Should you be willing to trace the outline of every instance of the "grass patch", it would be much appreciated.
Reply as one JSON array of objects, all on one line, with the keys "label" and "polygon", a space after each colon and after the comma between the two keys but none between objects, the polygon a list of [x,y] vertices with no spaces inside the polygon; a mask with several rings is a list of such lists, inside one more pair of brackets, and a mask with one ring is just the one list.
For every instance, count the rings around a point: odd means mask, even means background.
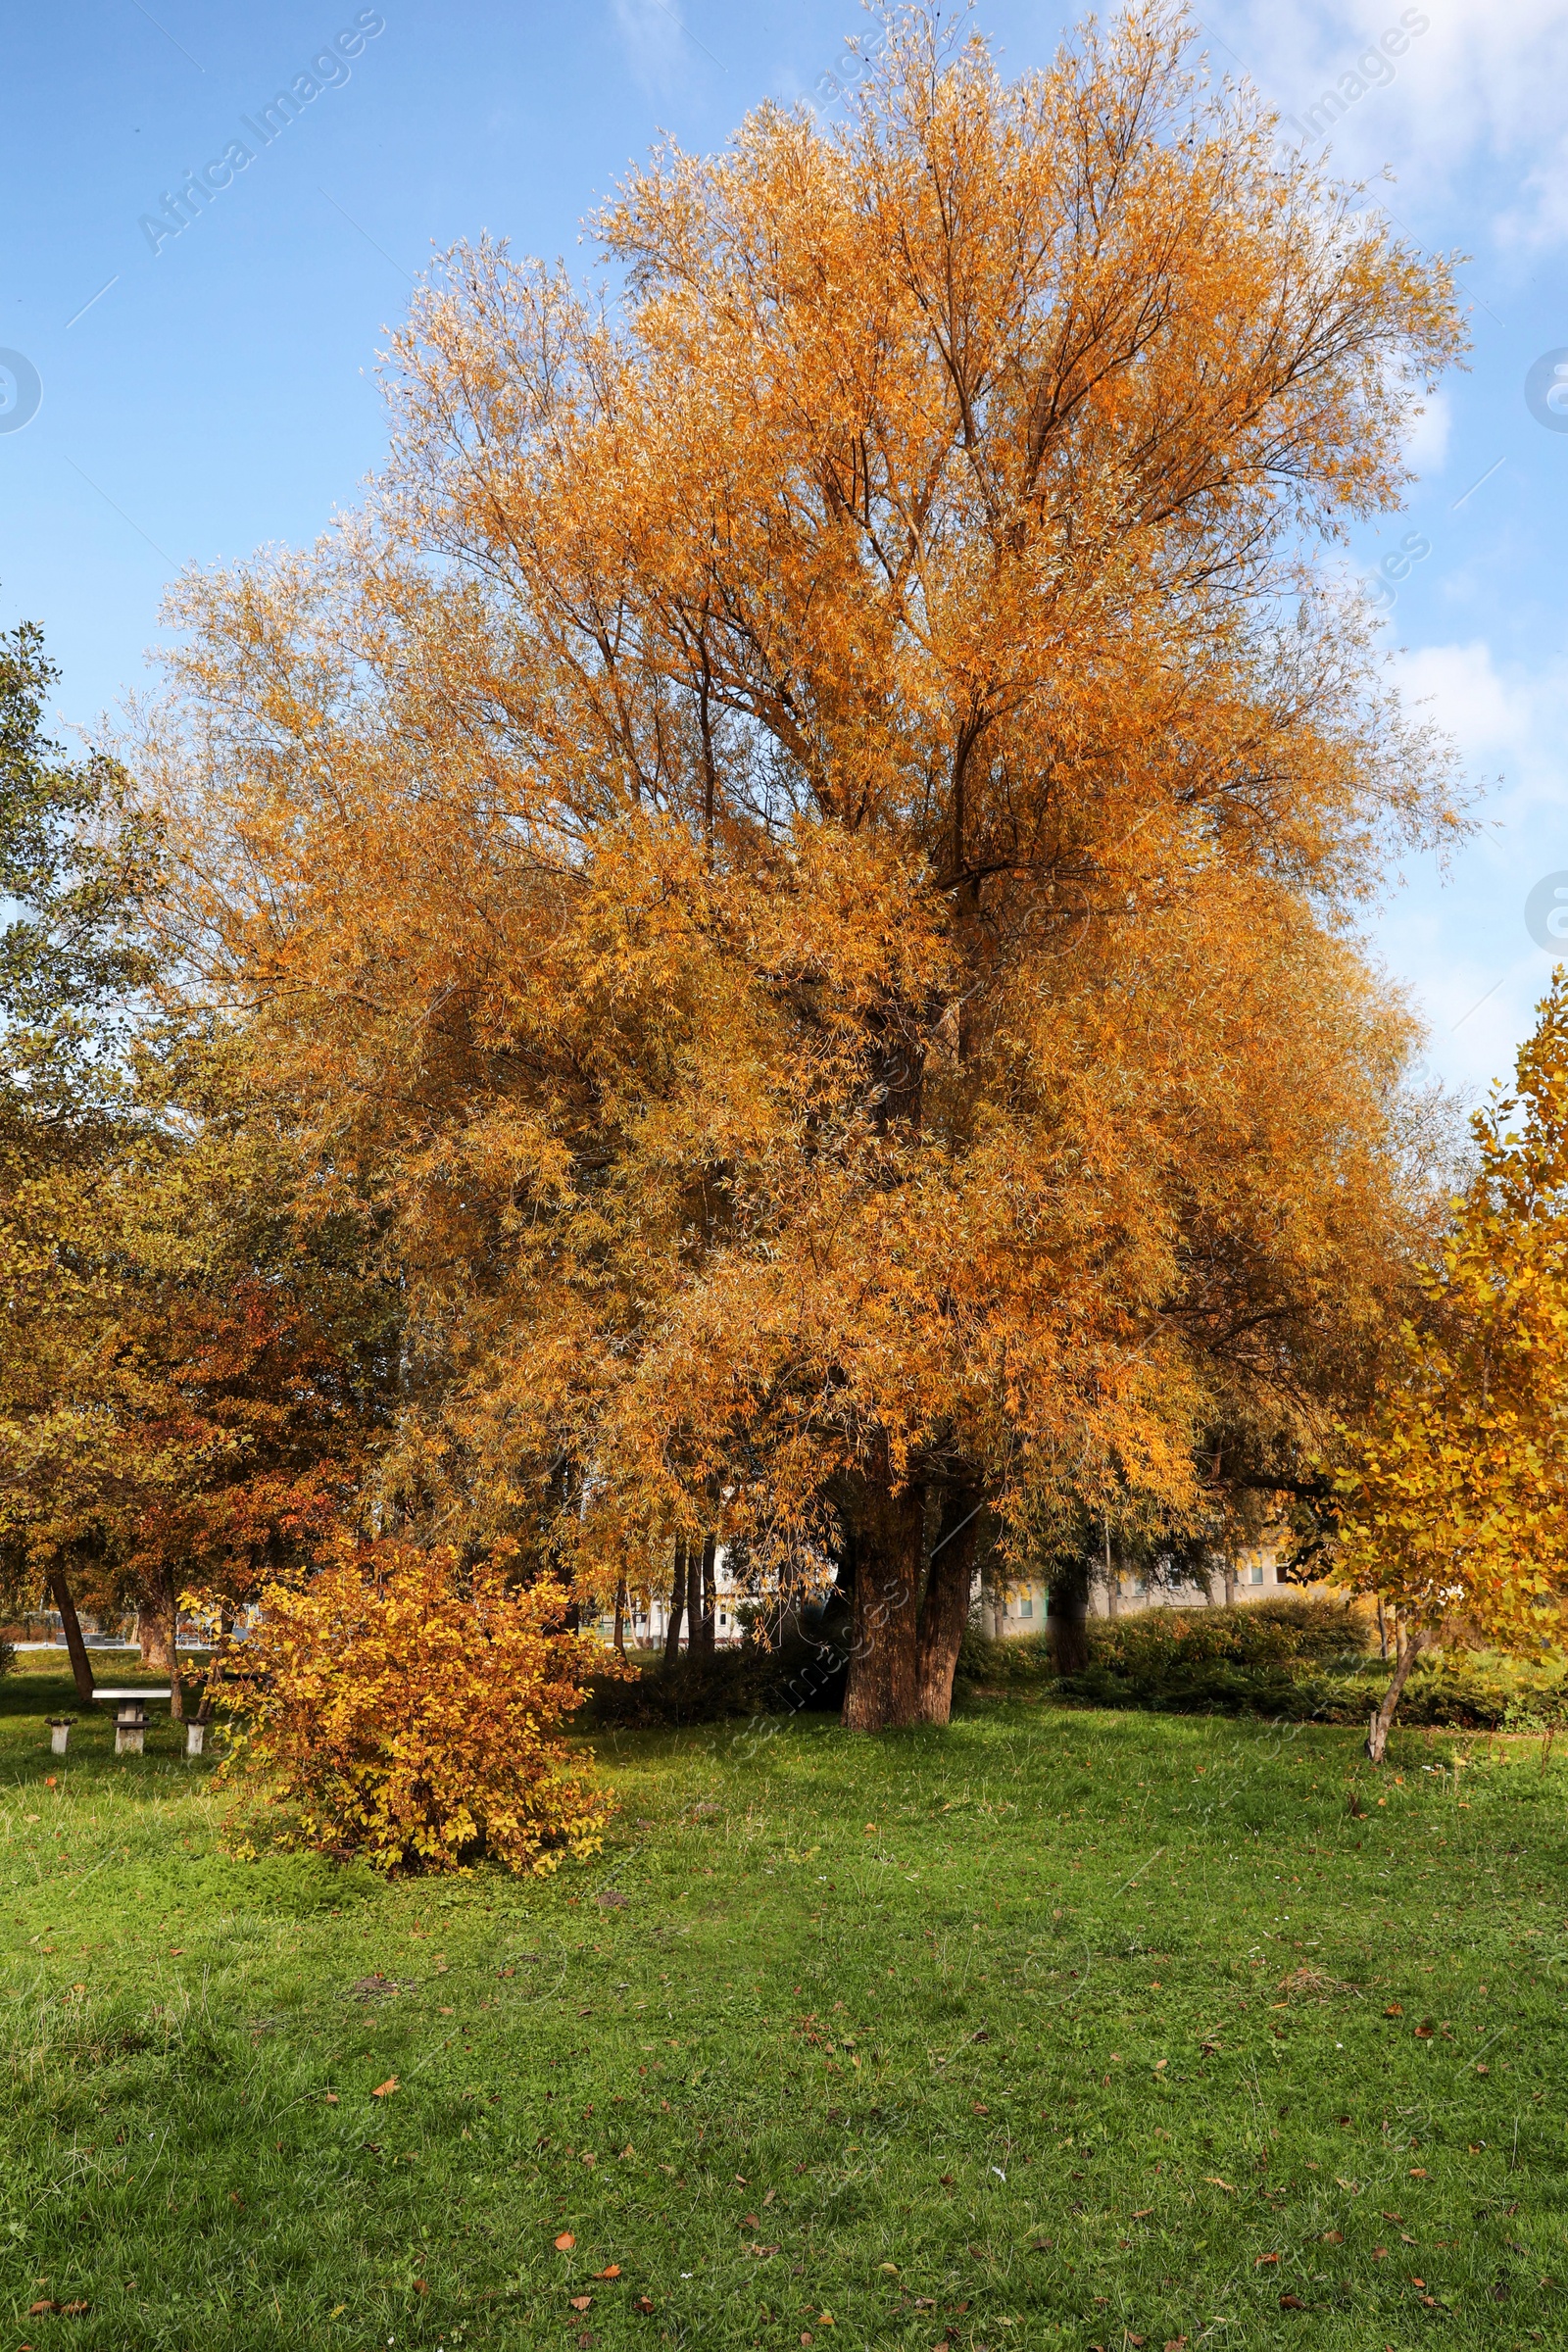
[{"label": "grass patch", "polygon": [[42,1717],[71,1709],[69,1685],[31,1673],[0,1684],[0,1830],[4,1858],[4,2290],[21,2344],[89,2348],[484,2346],[933,2346],[1310,2345],[1315,2352],[1563,2342],[1564,2224],[1563,1774],[1534,1747],[1396,1732],[1391,1769],[1373,1785],[1348,1731],[998,1701],[973,1704],[950,1730],[856,1741],[822,1718],[797,1718],[760,1741],[738,1726],[604,1736],[601,1752],[624,1805],[600,1865],[526,1884],[494,1877],[389,1885],[302,1856],[239,1865],[220,1853],[209,1779],[160,1722],[143,1758],[115,1761],[107,1710],[52,1760]]}]

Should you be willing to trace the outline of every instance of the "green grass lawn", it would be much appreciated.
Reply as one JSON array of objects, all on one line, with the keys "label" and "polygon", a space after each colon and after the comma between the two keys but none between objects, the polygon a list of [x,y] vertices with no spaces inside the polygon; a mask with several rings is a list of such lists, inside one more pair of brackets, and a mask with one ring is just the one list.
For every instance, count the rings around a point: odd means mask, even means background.
[{"label": "green grass lawn", "polygon": [[[1313,2352],[1565,2343],[1564,1776],[1536,1746],[1396,1734],[1390,1770],[1374,1784],[1348,1731],[976,1704],[949,1730],[863,1741],[812,1718],[757,1740],[738,1728],[605,1738],[600,1752],[623,1804],[605,1856],[541,1883],[475,1877],[389,1885],[308,1858],[225,1859],[207,1768],[186,1766],[165,1722],[142,1758],[115,1761],[107,1719],[79,1728],[65,1763],[50,1757],[42,1716],[70,1703],[69,1685],[21,1670],[0,1687],[5,1969],[4,2314],[16,2347],[149,2352],[155,2347],[802,2346],[1312,2346]],[[86,2311],[26,2316],[39,2300]]]}]

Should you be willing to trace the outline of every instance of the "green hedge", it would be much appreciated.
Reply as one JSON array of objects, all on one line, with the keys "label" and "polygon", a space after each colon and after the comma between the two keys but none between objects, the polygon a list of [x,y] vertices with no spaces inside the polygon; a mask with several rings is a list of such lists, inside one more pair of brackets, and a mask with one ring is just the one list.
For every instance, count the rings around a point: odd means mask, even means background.
[{"label": "green hedge", "polygon": [[[1091,1619],[1087,1631],[1090,1659],[1085,1671],[1057,1679],[1044,1636],[1009,1642],[987,1641],[971,1631],[960,1653],[959,1674],[970,1686],[985,1689],[1047,1687],[1062,1697],[1102,1706],[1187,1712],[1248,1713],[1279,1719],[1362,1725],[1386,1690],[1390,1667],[1378,1656],[1367,1620],[1339,1601],[1286,1592],[1258,1602],[1224,1608],[1156,1608],[1114,1619]],[[1412,1675],[1400,1704],[1401,1721],[1448,1728],[1526,1731],[1568,1726],[1568,1667],[1450,1648],[1422,1661]]]}]

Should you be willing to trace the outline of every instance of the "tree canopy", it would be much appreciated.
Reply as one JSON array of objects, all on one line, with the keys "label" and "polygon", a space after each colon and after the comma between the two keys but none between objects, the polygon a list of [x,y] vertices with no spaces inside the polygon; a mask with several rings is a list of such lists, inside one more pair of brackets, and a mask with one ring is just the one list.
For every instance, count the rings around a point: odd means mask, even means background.
[{"label": "tree canopy", "polygon": [[763,1560],[828,1544],[853,1578],[857,1631],[847,1720],[869,1726],[946,1710],[969,1554],[933,1541],[984,1495],[1013,1547],[1048,1542],[1086,1510],[1131,1527],[1202,1510],[1206,1440],[1220,1427],[1276,1469],[1376,1357],[1430,1210],[1404,1079],[1413,1024],[1358,947],[1354,919],[1390,843],[1443,837],[1458,820],[1446,758],[1383,694],[1362,619],[1332,588],[1336,534],[1400,497],[1408,408],[1459,347],[1451,274],[1275,143],[1268,115],[1187,61],[1187,17],[1152,7],[1084,35],[1048,71],[1004,81],[982,45],[901,19],[843,127],[764,106],[715,158],[662,149],[603,211],[597,287],[482,243],[448,256],[391,353],[392,457],[367,505],[315,550],[189,578],[175,597],[174,696],[141,759],[177,859],[165,936],[190,990],[232,1024],[318,1176],[373,1203],[407,1304],[398,1430],[379,1475],[401,1510],[478,1547],[503,1537],[585,1582],[646,1577],[651,1543],[720,1526]]}]

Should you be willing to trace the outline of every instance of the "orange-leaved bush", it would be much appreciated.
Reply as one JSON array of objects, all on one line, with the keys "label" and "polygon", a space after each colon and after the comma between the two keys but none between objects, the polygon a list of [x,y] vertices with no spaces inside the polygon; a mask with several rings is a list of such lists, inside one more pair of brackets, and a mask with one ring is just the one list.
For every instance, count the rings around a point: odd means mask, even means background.
[{"label": "orange-leaved bush", "polygon": [[224,1690],[241,1725],[222,1774],[265,1785],[265,1802],[286,1813],[280,1842],[338,1854],[361,1853],[377,1869],[446,1869],[487,1857],[516,1871],[552,1872],[568,1853],[582,1860],[599,1848],[612,1801],[568,1755],[559,1726],[583,1700],[583,1677],[602,1658],[593,1638],[564,1630],[569,1595],[553,1579],[514,1590],[495,1561],[462,1571],[455,1552],[384,1542],[344,1548],[301,1587],[269,1586],[255,1631],[230,1652]]}]

